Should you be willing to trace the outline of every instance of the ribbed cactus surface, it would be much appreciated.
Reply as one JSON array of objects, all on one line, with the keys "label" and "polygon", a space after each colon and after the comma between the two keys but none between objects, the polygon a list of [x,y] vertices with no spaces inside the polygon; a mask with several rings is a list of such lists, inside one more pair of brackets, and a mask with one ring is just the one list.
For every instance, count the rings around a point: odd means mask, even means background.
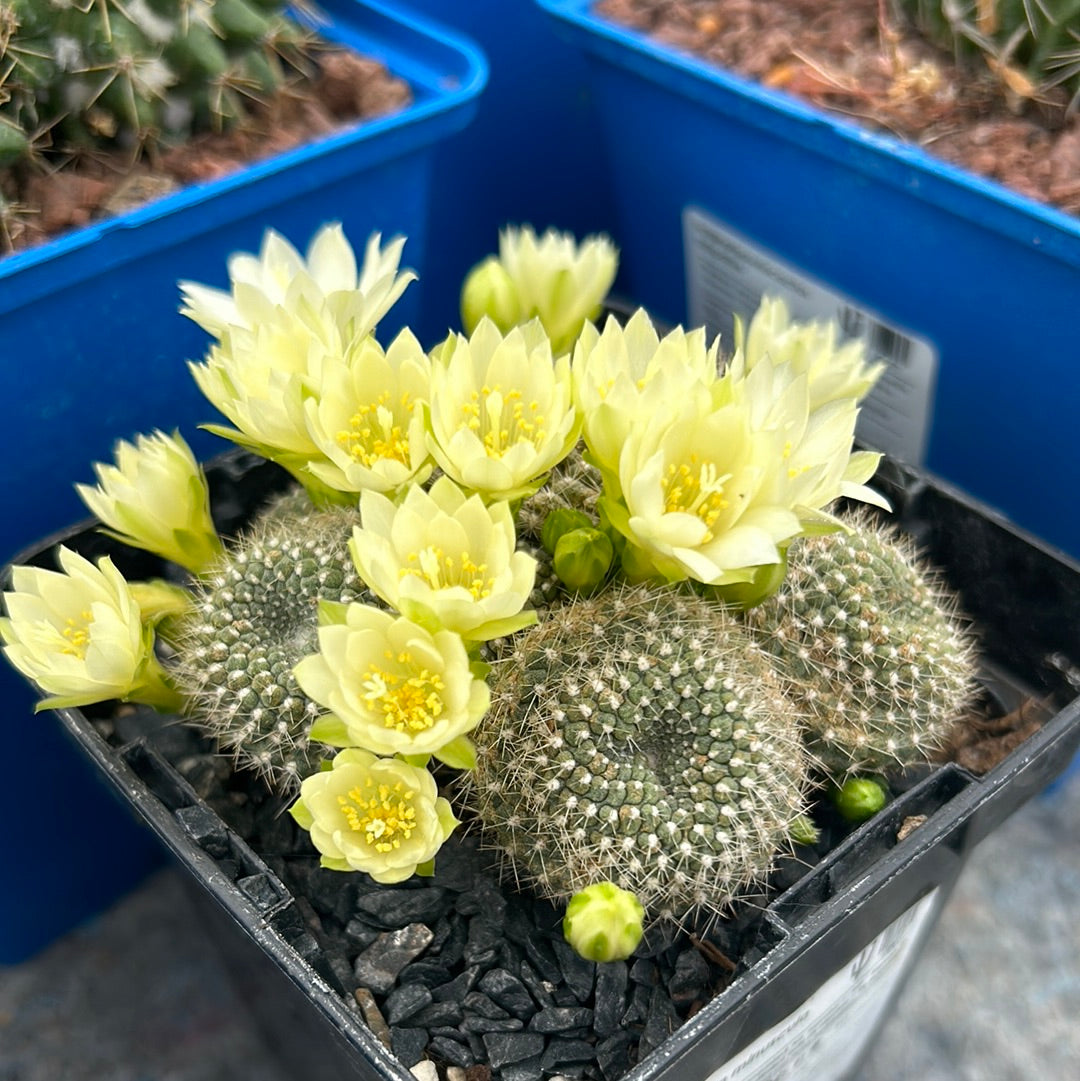
[{"label": "ribbed cactus surface", "polygon": [[562,901],[594,882],[609,881],[638,895],[650,918],[682,918],[698,909],[720,908],[743,887],[767,874],[778,852],[787,846],[791,822],[801,810],[806,762],[793,714],[763,658],[735,618],[706,601],[665,588],[622,586],[548,610],[538,625],[513,639],[513,654],[493,665],[492,707],[475,734],[480,761],[466,783],[468,802],[518,878],[535,884],[546,894]]},{"label": "ribbed cactus surface", "polygon": [[966,628],[956,614],[957,602],[920,559],[911,540],[862,516],[851,520],[852,531],[800,539],[790,547],[787,577],[776,595],[744,616],[763,646],[777,658],[807,728],[810,750],[829,771],[839,775],[860,770],[884,770],[928,760],[939,749],[976,694],[974,645]]},{"label": "ribbed cactus surface", "polygon": [[222,127],[245,115],[249,103],[281,86],[291,64],[300,63],[311,36],[283,14],[286,4],[275,0],[0,0],[0,167],[32,152],[66,154],[99,146],[154,147],[156,141]]},{"label": "ribbed cactus surface", "polygon": [[359,512],[346,507],[320,511],[291,508],[297,497],[288,497],[282,507],[272,508],[241,537],[217,566],[195,585],[195,605],[178,633],[173,673],[191,701],[191,719],[244,765],[254,766],[276,786],[290,790],[304,777],[318,770],[325,748],[309,742],[308,731],[321,710],[301,692],[292,671],[298,660],[317,651],[318,601],[372,600],[356,573],[346,547],[354,525],[359,524]]}]

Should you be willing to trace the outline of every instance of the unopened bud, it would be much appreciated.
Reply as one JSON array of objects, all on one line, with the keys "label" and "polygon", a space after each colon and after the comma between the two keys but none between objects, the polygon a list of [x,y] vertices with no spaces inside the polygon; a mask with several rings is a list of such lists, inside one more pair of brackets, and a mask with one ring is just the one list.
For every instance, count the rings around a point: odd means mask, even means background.
[{"label": "unopened bud", "polygon": [[627,959],[640,942],[644,928],[644,908],[634,894],[606,881],[591,885],[575,894],[568,903],[563,922],[563,931],[566,941],[586,960],[604,962]]},{"label": "unopened bud", "polygon": [[541,541],[544,548],[549,554],[553,555],[558,541],[563,535],[576,529],[589,528],[595,528],[595,523],[585,512],[567,507],[560,507],[548,513],[541,527]]},{"label": "unopened bud", "polygon": [[588,593],[597,588],[605,579],[613,561],[614,549],[610,537],[598,529],[590,527],[574,529],[564,534],[556,542],[553,564],[556,575],[571,590],[581,593]]},{"label": "unopened bud", "polygon": [[517,289],[513,281],[498,259],[492,256],[473,268],[467,276],[462,289],[461,302],[462,323],[467,334],[471,334],[484,316],[489,317],[504,334],[524,319]]},{"label": "unopened bud", "polygon": [[849,777],[833,794],[833,801],[840,815],[849,823],[857,824],[867,820],[882,810],[887,801],[887,793],[881,784],[870,778]]}]

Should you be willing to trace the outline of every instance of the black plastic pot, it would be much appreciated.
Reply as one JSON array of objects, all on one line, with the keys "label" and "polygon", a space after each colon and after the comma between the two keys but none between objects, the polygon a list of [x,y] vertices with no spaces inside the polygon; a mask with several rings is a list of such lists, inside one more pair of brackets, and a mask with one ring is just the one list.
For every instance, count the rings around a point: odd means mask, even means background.
[{"label": "black plastic pot", "polygon": [[[914,535],[962,599],[981,636],[987,682],[1007,709],[1033,696],[1045,707],[1046,723],[982,777],[951,763],[929,772],[769,901],[728,986],[624,1075],[629,1081],[769,1081],[790,1076],[825,1081],[851,1076],[891,1005],[974,845],[1064,769],[1080,743],[1080,567],[927,474],[886,462],[875,481],[891,498],[902,528]],[[274,870],[276,853],[258,851],[198,794],[190,769],[188,728],[140,710],[125,712],[104,708],[58,711],[66,730],[181,862],[243,995],[265,1026],[266,1039],[298,1077],[344,1081],[409,1081],[410,1073],[374,1036],[313,933],[310,904],[292,893]],[[288,479],[275,467],[234,451],[208,468],[219,527],[229,533]],[[52,566],[52,549],[60,541],[92,558],[107,552],[125,574],[137,578],[164,572],[156,558],[121,547],[85,523],[43,542],[17,561]],[[509,1066],[494,1078],[526,1078],[527,1071]]]}]

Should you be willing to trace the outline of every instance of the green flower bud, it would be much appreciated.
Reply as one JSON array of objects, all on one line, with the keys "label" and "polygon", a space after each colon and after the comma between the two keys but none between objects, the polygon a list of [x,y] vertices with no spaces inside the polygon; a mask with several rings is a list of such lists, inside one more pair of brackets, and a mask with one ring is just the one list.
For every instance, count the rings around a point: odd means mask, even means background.
[{"label": "green flower bud", "polygon": [[583,511],[564,506],[551,511],[545,518],[541,530],[540,538],[543,547],[550,555],[554,555],[557,543],[563,535],[573,530],[595,528],[595,522]]},{"label": "green flower bud", "polygon": [[615,551],[609,536],[598,529],[588,527],[574,529],[560,536],[555,546],[553,565],[556,575],[571,590],[581,593],[589,593],[603,582],[611,566]]},{"label": "green flower bud", "polygon": [[832,798],[839,813],[848,823],[857,824],[867,820],[882,810],[888,800],[885,788],[877,781],[869,778],[849,777],[841,786],[833,791]]},{"label": "green flower bud", "polygon": [[644,908],[634,894],[618,887],[610,881],[604,881],[589,886],[575,894],[568,903],[563,923],[563,931],[566,941],[584,958],[591,961],[603,962],[627,959],[639,943],[643,935]]},{"label": "green flower bud", "polygon": [[467,334],[471,334],[486,314],[504,334],[524,319],[525,314],[522,309],[516,286],[506,270],[496,257],[492,256],[480,263],[469,272],[462,288],[461,305],[462,322]]}]

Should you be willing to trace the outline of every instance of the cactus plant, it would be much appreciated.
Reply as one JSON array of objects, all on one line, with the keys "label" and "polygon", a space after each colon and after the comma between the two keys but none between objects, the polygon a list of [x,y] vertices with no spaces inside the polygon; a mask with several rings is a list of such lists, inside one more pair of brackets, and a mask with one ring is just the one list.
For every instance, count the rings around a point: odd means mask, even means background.
[{"label": "cactus plant", "polygon": [[912,542],[889,527],[874,524],[866,516],[849,518],[850,531],[800,539],[790,547],[787,577],[777,594],[744,616],[763,646],[778,658],[792,684],[789,692],[803,711],[811,750],[828,771],[841,775],[857,771],[886,770],[931,759],[976,695],[974,643],[956,612],[957,602],[919,559]]},{"label": "cactus plant", "polygon": [[192,586],[196,597],[192,612],[174,633],[176,656],[169,670],[189,698],[192,720],[242,763],[257,768],[273,785],[290,791],[306,776],[317,771],[325,749],[309,740],[308,731],[320,708],[302,693],[291,670],[299,660],[317,650],[318,601],[373,601],[356,574],[347,549],[352,526],[360,522],[355,508],[336,507],[316,512],[297,495],[287,495],[280,504],[272,504],[209,572]]},{"label": "cactus plant", "polygon": [[266,0],[117,0],[0,0],[0,167],[33,151],[62,158],[80,150],[112,146],[154,150],[160,140],[187,136],[196,131],[222,127],[247,114],[247,103],[283,85],[289,66],[301,66],[313,40],[308,32],[283,16],[285,4]]},{"label": "cactus plant", "polygon": [[479,764],[465,783],[467,802],[517,878],[533,882],[544,894],[563,901],[593,883],[608,881],[637,895],[650,918],[687,918],[697,911],[718,911],[743,887],[764,877],[787,842],[791,823],[803,809],[804,760],[798,728],[766,660],[731,615],[711,603],[668,587],[622,586],[551,609],[539,625],[518,635],[511,655],[495,663],[491,676],[492,707],[475,733]]},{"label": "cactus plant", "polygon": [[1021,98],[1044,99],[1053,88],[1060,86],[1067,96],[1070,110],[1075,110],[1080,100],[1080,0],[895,0],[896,6],[905,12],[919,29],[932,40],[960,55],[981,53],[1008,89]]}]

